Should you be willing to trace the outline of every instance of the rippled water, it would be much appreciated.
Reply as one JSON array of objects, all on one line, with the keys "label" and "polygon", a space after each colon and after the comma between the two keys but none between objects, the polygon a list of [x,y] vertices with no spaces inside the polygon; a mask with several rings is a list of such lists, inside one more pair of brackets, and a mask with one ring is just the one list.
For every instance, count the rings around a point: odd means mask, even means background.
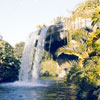
[{"label": "rippled water", "polygon": [[47,81],[40,81],[37,83],[32,84],[30,83],[24,83],[18,82],[10,83],[0,84],[0,100],[76,100],[76,98],[74,89],[71,89],[73,88],[63,86],[62,84],[55,81],[49,81],[45,80]]}]

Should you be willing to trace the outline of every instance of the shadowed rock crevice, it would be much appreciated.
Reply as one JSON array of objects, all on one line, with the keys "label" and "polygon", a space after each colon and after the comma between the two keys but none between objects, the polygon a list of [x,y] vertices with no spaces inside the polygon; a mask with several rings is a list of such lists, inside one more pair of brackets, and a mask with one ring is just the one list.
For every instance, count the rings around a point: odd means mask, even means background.
[{"label": "shadowed rock crevice", "polygon": [[57,50],[59,48],[65,45],[67,45],[67,38],[65,38],[67,37],[61,38],[61,34],[65,34],[64,33],[63,31],[62,33],[63,25],[59,25],[61,24],[58,25],[54,25],[50,26],[47,32],[47,36],[46,36],[44,49],[48,52],[52,54],[53,54],[55,60],[56,56],[55,53]]},{"label": "shadowed rock crevice", "polygon": [[60,65],[66,62],[71,61],[78,61],[79,57],[75,55],[71,54],[66,54],[62,53],[62,54],[58,56],[57,61],[59,65]]}]

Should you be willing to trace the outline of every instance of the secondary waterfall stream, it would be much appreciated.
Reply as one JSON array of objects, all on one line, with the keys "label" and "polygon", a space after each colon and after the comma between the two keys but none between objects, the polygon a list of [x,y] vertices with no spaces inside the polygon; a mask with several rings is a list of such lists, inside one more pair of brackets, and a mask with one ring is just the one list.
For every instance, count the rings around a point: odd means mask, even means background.
[{"label": "secondary waterfall stream", "polygon": [[[46,28],[42,28],[40,32],[40,36],[37,35],[39,34],[39,31],[34,32],[30,34],[25,45],[24,52],[22,58],[21,67],[19,75],[19,81],[27,82],[31,82],[32,80],[37,79],[39,78],[40,68],[40,66],[43,54],[44,43],[46,35],[46,33],[48,29],[47,26]],[[36,42],[37,38],[38,37],[38,39],[39,37],[38,42],[35,55],[34,62],[33,60],[33,56]]]}]

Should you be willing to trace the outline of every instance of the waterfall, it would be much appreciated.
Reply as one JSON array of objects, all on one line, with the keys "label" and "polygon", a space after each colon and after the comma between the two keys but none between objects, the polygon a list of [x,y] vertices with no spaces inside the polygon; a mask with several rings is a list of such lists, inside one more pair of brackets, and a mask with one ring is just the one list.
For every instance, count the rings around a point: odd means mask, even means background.
[{"label": "waterfall", "polygon": [[46,38],[46,33],[48,28],[42,28],[40,34],[37,45],[36,50],[34,61],[33,62],[33,57],[36,41],[37,41],[37,37],[39,33],[39,31],[34,32],[30,34],[25,45],[24,51],[23,53],[21,65],[20,67],[21,67],[19,75],[19,81],[27,82],[31,82],[32,80],[40,78],[39,77],[40,70],[40,66],[42,59],[44,46],[45,36]]},{"label": "waterfall", "polygon": [[35,31],[37,32],[32,32],[28,37],[25,45],[24,50],[22,57],[22,59],[20,67],[19,77],[19,81],[23,81],[27,82],[31,81],[31,78],[32,74],[31,76],[32,63],[33,59],[33,55],[34,51],[33,53],[34,50],[33,50],[35,46],[35,44],[37,37],[39,31]]},{"label": "waterfall", "polygon": [[33,80],[36,79],[40,78],[39,77],[40,69],[42,68],[40,68],[43,55],[44,44],[46,36],[46,35],[48,28],[47,26],[45,29],[44,27],[41,31],[40,36],[38,42],[38,44],[36,50],[34,63],[32,72]]}]

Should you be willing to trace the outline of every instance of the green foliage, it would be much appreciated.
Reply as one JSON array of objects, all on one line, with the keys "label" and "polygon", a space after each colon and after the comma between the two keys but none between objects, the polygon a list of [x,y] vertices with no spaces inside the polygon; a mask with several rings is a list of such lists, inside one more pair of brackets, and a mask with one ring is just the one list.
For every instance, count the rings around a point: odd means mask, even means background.
[{"label": "green foliage", "polygon": [[14,56],[14,49],[12,48],[10,44],[5,41],[0,41],[0,82],[9,81],[14,81],[18,79],[18,72],[20,63],[18,59]]},{"label": "green foliage", "polygon": [[82,43],[86,43],[89,33],[89,32],[84,29],[77,29],[79,30],[74,30],[72,33],[72,39]]},{"label": "green foliage", "polygon": [[75,11],[73,11],[73,17],[83,17],[87,18],[92,17],[92,16],[96,9],[100,7],[100,1],[98,0],[86,0],[86,1],[79,5]]},{"label": "green foliage", "polygon": [[44,51],[43,61],[47,61],[48,60],[53,59],[53,55],[45,50]]},{"label": "green foliage", "polygon": [[37,25],[36,28],[39,29],[46,27],[46,25],[44,24],[42,25]]},{"label": "green foliage", "polygon": [[90,34],[90,35],[87,42],[88,52],[90,54],[93,52],[97,53],[96,54],[96,55],[100,55],[100,29],[97,29],[95,33]]},{"label": "green foliage", "polygon": [[21,43],[17,43],[15,46],[14,50],[14,54],[18,59],[19,57],[19,61],[21,59],[23,52],[25,43],[23,42],[19,42]]},{"label": "green foliage", "polygon": [[48,71],[45,71],[42,75],[42,76],[49,77],[51,76]]},{"label": "green foliage", "polygon": [[[96,68],[97,64],[97,60],[99,60],[99,58],[93,57],[89,58],[88,58],[83,61],[83,67],[82,68],[78,65],[77,64],[73,66],[68,75],[66,75],[66,79],[65,82],[68,82],[76,84],[79,88],[80,86],[80,91],[79,92],[82,99],[83,100],[87,100],[88,94],[88,92],[92,90],[93,88],[97,87],[98,83],[98,80],[100,80],[100,77],[97,73],[97,66]],[[92,93],[91,96],[93,95]]]},{"label": "green foliage", "polygon": [[53,19],[51,23],[53,24],[57,24],[62,22],[63,21],[65,17],[64,17],[60,16],[62,17],[57,17]]},{"label": "green foliage", "polygon": [[12,49],[11,45],[8,45],[10,44],[5,41],[0,41],[0,54],[2,54],[2,53],[8,56],[10,55],[13,56],[13,47]]},{"label": "green foliage", "polygon": [[[79,64],[81,60],[82,61],[81,64],[83,66],[80,66],[80,64],[73,65],[72,69],[70,70],[69,74],[66,75],[66,79],[65,82],[70,82],[76,84],[79,88],[80,86],[80,90],[78,95],[83,99],[81,100],[99,100],[98,98],[100,97],[99,94],[100,96],[99,88],[96,87],[100,86],[100,28],[98,28],[97,27],[96,32],[90,33],[88,34],[84,32],[86,31],[82,31],[78,30],[73,34],[72,33],[72,38],[77,41],[79,42],[81,42],[79,43],[86,45],[82,47],[84,47],[86,51],[81,51],[82,57],[80,61],[79,60]],[[99,23],[100,23],[100,12],[98,9],[93,16],[92,18],[93,22],[92,21],[92,26],[94,26]],[[87,52],[89,56],[85,57],[82,55],[86,52]],[[85,43],[83,40],[83,43],[80,41],[84,36],[85,38],[84,37]],[[95,2],[94,0],[93,2]],[[90,96],[91,94],[91,98]]]},{"label": "green foliage", "polygon": [[92,18],[92,21],[93,19],[92,26],[93,26],[98,23],[100,23],[100,11],[98,10],[97,9]]},{"label": "green foliage", "polygon": [[[75,53],[78,54],[78,56],[80,56],[80,53],[82,55],[85,51],[85,55],[87,51],[87,40],[89,36],[89,32],[85,29],[78,29],[76,30],[71,31],[72,37],[72,39],[68,46],[65,47],[60,50],[59,48],[57,51],[58,54],[61,52],[65,53],[68,54],[66,53],[75,54]],[[79,58],[80,58],[81,57],[79,57]]]},{"label": "green foliage", "polygon": [[41,65],[42,70],[41,68],[41,73],[44,77],[44,75],[47,76],[56,76],[57,72],[56,73],[57,69],[57,65],[55,61],[51,60],[45,60],[47,61],[43,61]]}]

